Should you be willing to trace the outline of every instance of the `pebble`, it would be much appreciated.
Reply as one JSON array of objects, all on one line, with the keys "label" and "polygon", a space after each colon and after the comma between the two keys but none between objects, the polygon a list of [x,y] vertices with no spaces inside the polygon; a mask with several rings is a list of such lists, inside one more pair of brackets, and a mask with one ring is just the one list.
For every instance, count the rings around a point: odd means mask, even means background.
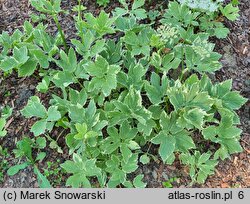
[{"label": "pebble", "polygon": [[29,88],[32,90],[35,90],[36,88],[36,86],[32,85],[31,84]]},{"label": "pebble", "polygon": [[169,179],[168,175],[164,172],[163,171],[162,176],[164,179],[165,180],[169,180]]},{"label": "pebble", "polygon": [[156,180],[157,180],[158,175],[156,171],[154,170],[152,173],[153,178]]}]

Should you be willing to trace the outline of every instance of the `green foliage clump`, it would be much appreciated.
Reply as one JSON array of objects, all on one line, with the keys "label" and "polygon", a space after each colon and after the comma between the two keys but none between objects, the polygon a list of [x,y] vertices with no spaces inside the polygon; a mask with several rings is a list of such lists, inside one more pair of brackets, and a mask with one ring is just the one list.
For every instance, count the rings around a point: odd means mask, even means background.
[{"label": "green foliage clump", "polygon": [[97,4],[100,6],[104,6],[104,7],[108,5],[110,2],[110,0],[97,0]]},{"label": "green foliage clump", "polygon": [[[147,164],[156,156],[145,150],[144,146],[151,145],[157,147],[162,162],[170,164],[179,159],[183,164],[189,166],[191,181],[202,183],[212,174],[219,160],[229,158],[231,154],[243,151],[239,142],[241,131],[237,126],[240,122],[236,112],[246,101],[238,92],[232,90],[232,80],[213,84],[206,73],[213,73],[221,68],[219,60],[221,55],[214,51],[214,44],[209,41],[210,36],[225,37],[228,30],[221,24],[215,24],[214,13],[208,15],[203,11],[193,9],[175,2],[170,3],[156,30],[153,24],[146,24],[147,13],[144,7],[145,0],[135,0],[131,6],[125,0],[120,0],[122,7],[115,9],[111,15],[103,11],[97,16],[85,12],[79,3],[78,15],[74,17],[77,30],[77,38],[70,39],[71,45],[65,42],[65,37],[58,23],[57,15],[61,12],[59,0],[53,2],[45,0],[40,2],[31,0],[32,4],[37,10],[53,17],[58,27],[59,35],[54,37],[46,32],[46,26],[41,23],[34,27],[30,22],[25,22],[22,32],[17,29],[11,36],[4,32],[0,37],[0,42],[3,47],[0,57],[0,69],[5,72],[17,71],[20,76],[31,76],[36,70],[40,73],[41,80],[36,89],[42,93],[50,92],[52,87],[58,91],[53,93],[47,109],[38,96],[32,96],[27,105],[21,112],[24,117],[38,119],[30,129],[36,139],[25,138],[18,142],[15,153],[18,158],[26,156],[27,162],[9,169],[8,174],[12,175],[29,165],[33,165],[41,186],[51,186],[38,169],[36,162],[40,161],[46,156],[40,150],[46,146],[46,137],[52,147],[60,153],[65,152],[49,135],[55,127],[63,129],[67,134],[64,139],[69,153],[68,158],[61,166],[69,175],[65,185],[75,187],[119,187],[146,187],[141,173],[132,179],[140,164]],[[208,143],[215,148],[214,152],[209,149],[200,149],[199,145],[203,142]],[[34,160],[33,149],[37,149],[39,153]],[[201,138],[201,142],[196,138],[197,133]]]},{"label": "green foliage clump", "polygon": [[214,12],[219,9],[220,4],[225,0],[214,0],[216,1],[210,0],[179,0],[177,1],[181,3],[181,4],[185,4],[189,6],[190,8],[195,9],[201,9],[205,11]]},{"label": "green foliage clump", "polygon": [[0,113],[0,138],[2,138],[6,136],[7,135],[7,131],[6,128],[7,122],[6,120],[12,115],[12,111],[13,109],[8,106],[7,106],[5,107],[4,107]]},{"label": "green foliage clump", "polygon": [[[17,142],[17,149],[14,149],[13,151],[17,159],[25,158],[25,160],[20,165],[20,163],[16,165],[10,167],[7,172],[9,176],[12,176],[18,173],[19,171],[24,169],[29,166],[32,166],[34,170],[34,173],[37,177],[38,185],[42,188],[49,188],[51,187],[50,183],[47,179],[40,171],[36,162],[40,162],[46,157],[46,153],[41,151],[43,149],[46,147],[46,139],[43,137],[38,137],[35,139],[31,139],[28,137],[24,137],[23,139]],[[37,155],[34,157],[33,153],[36,148],[38,150]]]},{"label": "green foliage clump", "polygon": [[239,16],[239,9],[236,3],[232,2],[228,4],[223,4],[223,0],[214,1],[206,0],[178,0],[181,4],[181,5],[176,2],[169,3],[169,11],[164,15],[166,19],[165,22],[174,25],[181,25],[187,27],[191,25],[197,29],[209,34],[211,36],[215,36],[218,38],[225,38],[228,34],[230,32],[228,28],[226,28],[222,22],[224,17],[234,22]]},{"label": "green foliage clump", "polygon": [[46,162],[47,166],[46,168],[43,168],[43,175],[48,178],[47,179],[51,181],[51,185],[54,187],[58,187],[62,186],[63,181],[63,177],[66,172],[60,167],[61,162],[59,158],[58,160],[51,162],[50,161]]}]

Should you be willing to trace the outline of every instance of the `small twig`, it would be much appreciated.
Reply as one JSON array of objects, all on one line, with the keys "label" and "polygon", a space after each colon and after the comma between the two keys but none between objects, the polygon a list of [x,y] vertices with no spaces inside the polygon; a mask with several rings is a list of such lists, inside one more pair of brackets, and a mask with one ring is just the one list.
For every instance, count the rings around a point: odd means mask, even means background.
[{"label": "small twig", "polygon": [[230,37],[227,37],[228,40],[231,45],[231,46],[234,50],[237,54],[239,51],[240,50],[237,50],[234,46],[232,41]]},{"label": "small twig", "polygon": [[65,131],[65,129],[62,130],[62,131],[58,136],[56,140],[56,143],[60,137],[61,135],[62,137],[62,135]]},{"label": "small twig", "polygon": [[249,143],[242,139],[240,139],[241,141],[248,145],[249,145]]},{"label": "small twig", "polygon": [[7,129],[9,126],[14,120],[13,116],[10,120],[8,120],[4,128],[5,129]]},{"label": "small twig", "polygon": [[146,153],[147,155],[149,151],[152,145],[152,144],[151,142]]}]

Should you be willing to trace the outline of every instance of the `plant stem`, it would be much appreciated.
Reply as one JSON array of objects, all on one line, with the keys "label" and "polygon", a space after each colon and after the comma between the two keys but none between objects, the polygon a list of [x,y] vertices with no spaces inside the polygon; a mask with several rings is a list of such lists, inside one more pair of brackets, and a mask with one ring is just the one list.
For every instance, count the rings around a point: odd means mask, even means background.
[{"label": "plant stem", "polygon": [[147,155],[152,145],[152,143],[150,143],[146,153]]},{"label": "plant stem", "polygon": [[57,15],[54,15],[53,18],[55,22],[61,37],[63,41],[63,43],[66,53],[68,53],[68,49],[65,36],[62,29],[58,19]]},{"label": "plant stem", "polygon": [[65,129],[63,129],[61,133],[60,133],[56,139],[56,143],[58,140],[62,135],[65,131]]},{"label": "plant stem", "polygon": [[181,82],[184,76],[184,70],[185,72],[184,65],[184,58],[183,45],[182,46],[182,62],[181,67],[182,65],[182,70],[180,78],[180,80]]},{"label": "plant stem", "polygon": [[77,82],[81,88],[85,88],[84,87],[80,82],[78,78],[77,81]]},{"label": "plant stem", "polygon": [[79,21],[82,20],[81,9],[81,0],[78,0],[78,19]]}]

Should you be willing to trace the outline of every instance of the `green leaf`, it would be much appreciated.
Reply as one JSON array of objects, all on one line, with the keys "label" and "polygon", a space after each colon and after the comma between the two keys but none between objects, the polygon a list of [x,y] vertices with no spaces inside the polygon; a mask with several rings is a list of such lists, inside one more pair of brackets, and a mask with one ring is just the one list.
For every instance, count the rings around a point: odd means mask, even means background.
[{"label": "green leaf", "polygon": [[88,127],[86,123],[80,124],[78,123],[75,125],[78,133],[73,137],[77,140],[83,140],[84,142],[86,141],[89,146],[94,147],[96,146],[97,142],[97,136],[100,134],[96,132],[91,130],[92,131],[88,131]]},{"label": "green leaf", "polygon": [[129,158],[132,156],[132,152],[131,151],[126,144],[121,144],[120,148],[123,159],[125,162],[128,162]]},{"label": "green leaf", "polygon": [[112,27],[113,22],[114,24],[115,18],[111,18],[110,19],[109,14],[105,13],[106,12],[102,10],[99,15],[99,16],[95,18],[91,13],[84,14],[87,21],[88,22],[84,23],[84,26],[90,29],[96,33],[98,37],[102,37],[103,35],[110,34],[114,33],[114,29]]},{"label": "green leaf", "polygon": [[51,15],[58,14],[61,10],[60,6],[61,4],[61,0],[48,1],[46,0],[31,0],[30,2],[33,7],[37,10],[41,12],[50,14]]},{"label": "green leaf", "polygon": [[131,31],[128,31],[125,36],[124,40],[127,44],[134,45],[138,45],[136,44],[140,42],[138,41],[136,33]]},{"label": "green leaf", "polygon": [[241,135],[242,131],[242,130],[236,127],[232,126],[227,128],[223,128],[223,126],[222,126],[217,129],[218,133],[221,136],[219,137],[228,138],[233,138]]},{"label": "green leaf", "polygon": [[86,177],[87,176],[82,175],[79,173],[77,174],[76,174],[72,176],[70,176],[67,180],[66,185],[68,186],[72,186],[74,188],[78,188],[82,186],[87,187],[85,188],[90,188],[91,186],[90,182],[89,181]]},{"label": "green leaf", "polygon": [[138,35],[133,31],[127,31],[123,39],[126,44],[128,48],[131,52],[132,56],[143,54],[144,56],[149,57],[150,55],[150,39],[152,34],[152,30],[148,28],[144,28]]},{"label": "green leaf", "polygon": [[127,162],[123,161],[121,162],[122,168],[123,171],[127,173],[131,173],[135,171],[138,167],[138,155],[136,154],[132,154],[132,155]]},{"label": "green leaf", "polygon": [[171,155],[172,155],[175,149],[176,140],[175,137],[174,137],[167,132],[163,131],[162,131],[150,141],[154,144],[160,144],[159,153],[164,163]]},{"label": "green leaf", "polygon": [[46,157],[46,153],[45,152],[41,152],[37,155],[36,160],[37,161],[41,161]]},{"label": "green leaf", "polygon": [[136,90],[140,90],[144,83],[143,80],[144,77],[146,72],[147,72],[147,67],[143,67],[143,65],[139,63],[135,65],[133,64],[131,64],[128,70],[128,73],[126,74],[123,72],[119,72],[117,77],[118,83],[122,84],[124,86],[129,89],[132,85]]},{"label": "green leaf", "polygon": [[62,165],[61,163],[61,167],[67,171],[69,173],[73,173],[73,174],[78,172],[78,168],[75,164],[74,166],[74,162],[69,160],[67,161],[65,161]]},{"label": "green leaf", "polygon": [[212,154],[207,153],[203,153],[198,159],[198,161],[197,165],[200,165],[207,162],[209,159],[211,155]]},{"label": "green leaf", "polygon": [[181,59],[180,59],[175,56],[174,57],[174,53],[170,53],[170,54],[165,55],[163,59],[162,64],[163,68],[160,69],[165,70],[163,71],[167,72],[171,69],[177,69],[179,66],[181,62]]},{"label": "green leaf", "polygon": [[214,102],[214,100],[210,97],[208,93],[206,92],[201,91],[198,83],[192,84],[193,85],[189,86],[186,84],[181,84],[180,81],[176,81],[174,87],[169,88],[167,92],[170,101],[173,106],[174,106],[175,110],[178,110],[184,107],[190,107],[192,108],[197,107],[205,111],[206,111],[210,110]]},{"label": "green leaf", "polygon": [[11,109],[11,107],[7,105],[8,106],[3,107],[1,115],[2,120],[3,119],[7,119],[12,115],[13,109],[12,107]]},{"label": "green leaf", "polygon": [[144,125],[146,125],[146,121],[150,119],[151,117],[151,113],[146,109],[142,106],[142,98],[140,94],[140,91],[136,91],[135,89],[131,88],[129,91],[129,92],[125,98],[124,99],[124,105],[125,103],[132,112],[133,112],[131,116],[138,120],[138,121]]},{"label": "green leaf", "polygon": [[223,139],[221,143],[225,146],[226,146],[230,154],[238,153],[243,151],[243,150],[240,143],[237,139]]},{"label": "green leaf", "polygon": [[147,184],[143,182],[142,181],[142,180],[144,176],[142,175],[138,175],[134,178],[133,183],[133,185],[137,188],[145,188]]},{"label": "green leaf", "polygon": [[11,176],[12,176],[18,173],[19,171],[24,169],[30,165],[28,162],[23,163],[18,165],[15,165],[9,168],[7,172],[8,175]]},{"label": "green leaf", "polygon": [[187,132],[183,131],[179,133],[178,134],[175,138],[176,140],[176,150],[183,152],[187,152],[188,150],[193,149],[196,147],[194,142],[192,138],[192,137],[189,136]]},{"label": "green leaf", "polygon": [[131,143],[132,139],[134,139],[136,137],[138,130],[137,132],[136,128],[131,128],[130,124],[126,121],[123,123],[122,124],[120,128],[120,136],[122,140],[129,142],[129,144]]},{"label": "green leaf", "polygon": [[107,130],[109,137],[103,140],[101,148],[104,152],[106,154],[110,154],[114,152],[115,150],[119,149],[122,155],[124,162],[127,163],[131,157],[133,155],[132,154],[131,150],[135,150],[141,147],[134,141],[133,140],[136,136],[138,131],[134,128],[131,128],[131,127],[128,122],[123,122],[120,127],[120,131],[119,131],[114,127],[109,127]]},{"label": "green leaf", "polygon": [[4,128],[5,128],[6,122],[7,121],[3,118],[0,118],[0,138],[6,136],[7,132]]},{"label": "green leaf", "polygon": [[162,64],[162,58],[158,53],[154,52],[152,55],[151,64],[157,68],[158,69],[160,69]]},{"label": "green leaf", "polygon": [[98,56],[95,62],[90,62],[92,63],[87,64],[85,70],[93,77],[89,84],[89,91],[98,90],[102,91],[105,97],[106,96],[110,95],[112,89],[115,89],[117,85],[117,80],[116,76],[120,69],[120,67],[116,65],[109,65],[108,63],[103,57],[99,56]]},{"label": "green leaf", "polygon": [[141,8],[134,10],[131,11],[132,15],[133,13],[135,17],[139,20],[141,20],[147,18],[147,13],[145,9]]},{"label": "green leaf", "polygon": [[83,118],[85,115],[85,109],[81,107],[77,106],[70,106],[69,109],[69,116],[73,123],[74,122],[78,123],[82,123],[84,122],[84,118]]},{"label": "green leaf", "polygon": [[18,62],[12,57],[9,58],[6,58],[2,60],[0,66],[1,70],[5,71],[5,72],[9,71],[14,68],[19,66]]},{"label": "green leaf", "polygon": [[155,120],[159,120],[162,112],[162,109],[160,105],[153,105],[148,108],[148,109],[152,114],[152,118]]},{"label": "green leaf", "polygon": [[118,186],[120,184],[125,182],[126,180],[126,173],[123,171],[119,169],[116,169],[116,171],[112,172],[112,175],[107,185],[110,188],[114,188]]},{"label": "green leaf", "polygon": [[19,149],[22,153],[21,156],[26,156],[29,161],[32,162],[33,162],[32,153],[32,146],[31,148],[32,140],[29,138],[26,137],[21,140],[17,142],[18,151]]},{"label": "green leaf", "polygon": [[45,107],[41,104],[39,97],[35,96],[32,96],[29,100],[27,106],[22,110],[21,111],[22,115],[28,118],[35,117],[41,118],[45,118],[47,114]]},{"label": "green leaf", "polygon": [[61,118],[61,114],[60,113],[57,109],[59,108],[55,106],[50,106],[52,107],[49,107],[47,114],[48,114],[47,121],[54,122],[52,121],[57,121]]},{"label": "green leaf", "polygon": [[90,147],[95,147],[97,144],[97,136],[100,134],[94,131],[90,131],[88,132],[87,132],[85,136],[87,143]]},{"label": "green leaf", "polygon": [[229,4],[228,4],[224,7],[220,7],[220,9],[223,15],[227,18],[232,21],[235,21],[239,16],[239,8],[232,5],[232,3],[231,3]]},{"label": "green leaf", "polygon": [[217,27],[219,28],[215,28],[214,31],[216,33],[214,33],[217,38],[222,39],[227,37],[227,36],[230,32],[231,31],[227,28],[223,27]]},{"label": "green leaf", "polygon": [[236,110],[240,108],[241,106],[247,102],[247,99],[243,97],[238,93],[240,92],[234,91],[232,92],[230,92],[223,96],[222,99],[224,106],[231,110]]},{"label": "green leaf", "polygon": [[167,88],[169,85],[168,79],[167,79],[166,75],[163,75],[161,80],[159,75],[155,73],[152,73],[150,81],[151,81],[151,84],[147,83],[146,82],[145,87],[147,94],[147,95],[152,103],[156,105],[163,102],[163,98],[166,94],[167,90]]},{"label": "green leaf", "polygon": [[225,159],[230,157],[229,154],[228,150],[224,145],[220,145],[222,146],[216,151],[214,155],[214,159],[218,159],[221,158],[222,160],[226,160]]},{"label": "green leaf", "polygon": [[47,121],[45,120],[41,120],[37,121],[33,126],[32,125],[31,132],[33,132],[35,136],[38,136],[44,133],[45,133],[47,124]]},{"label": "green leaf", "polygon": [[43,50],[39,49],[33,49],[35,50],[31,50],[31,51],[34,56],[34,57],[38,63],[39,63],[41,67],[47,69],[49,66],[49,56],[46,55]]},{"label": "green leaf", "polygon": [[146,125],[148,120],[150,120],[152,116],[152,113],[142,106],[142,99],[140,93],[140,91],[136,91],[135,89],[131,87],[128,94],[125,97],[123,102],[119,101],[114,101],[114,106],[115,104],[116,110],[114,111],[109,113],[110,117],[112,117],[110,123],[110,125],[119,124],[128,119],[128,118],[132,118],[138,120],[142,125]]},{"label": "green leaf", "polygon": [[37,176],[38,184],[40,188],[51,188],[51,185],[47,178],[42,174],[41,173],[37,167],[35,167],[34,170],[34,172]]},{"label": "green leaf", "polygon": [[82,187],[80,186],[87,187],[91,187],[88,177],[96,176],[100,176],[101,174],[101,169],[96,166],[96,160],[94,159],[87,159],[83,158],[76,154],[73,154],[73,161],[67,161],[62,164],[61,163],[61,167],[67,171],[68,173],[73,174],[73,175],[68,178],[66,184],[71,186],[74,187]]},{"label": "green leaf", "polygon": [[225,95],[229,93],[232,88],[232,79],[228,79],[230,80],[227,80],[216,85],[217,91],[217,96],[220,98],[224,97]]},{"label": "green leaf", "polygon": [[42,93],[46,93],[48,91],[50,82],[49,77],[44,77],[42,80],[42,82],[39,82],[36,88],[37,90],[38,91]]},{"label": "green leaf", "polygon": [[28,53],[27,47],[25,46],[24,46],[20,48],[14,47],[13,52],[13,56],[7,57],[7,56],[2,60],[1,61],[0,68],[4,71],[8,71],[14,68],[18,68],[23,65],[27,62],[29,58]]},{"label": "green leaf", "polygon": [[87,100],[87,96],[88,97],[85,89],[84,88],[79,92],[73,89],[69,89],[69,96],[70,102],[74,105],[75,105],[79,104],[83,106],[83,104],[84,106]]},{"label": "green leaf", "polygon": [[167,24],[174,25],[179,27],[183,27],[185,28],[191,25],[195,22],[196,18],[199,13],[197,12],[193,12],[184,4],[180,5],[178,2],[174,1],[169,3],[167,12],[165,13],[164,17],[161,22],[165,24],[165,23]]},{"label": "green leaf", "polygon": [[155,129],[156,125],[156,122],[152,119],[148,119],[150,120],[147,120],[145,124],[141,123],[138,123],[137,127],[138,131],[142,133],[143,135],[143,137],[147,137],[148,136],[152,133],[154,127]]},{"label": "green leaf", "polygon": [[128,148],[131,150],[137,150],[141,148],[139,144],[137,142],[133,141],[129,141]]},{"label": "green leaf", "polygon": [[145,165],[146,163],[147,165],[150,161],[150,158],[146,155],[145,154],[140,157],[140,162]]},{"label": "green leaf", "polygon": [[39,149],[42,149],[46,147],[46,139],[43,137],[37,137],[36,140],[36,144],[37,144]]},{"label": "green leaf", "polygon": [[133,10],[137,9],[141,7],[145,4],[145,0],[134,0],[132,7],[132,11]]},{"label": "green leaf", "polygon": [[68,56],[62,49],[60,52],[60,60],[55,60],[56,64],[65,71],[71,73],[73,73],[77,68],[77,60],[75,52],[73,48],[70,48],[68,54]]},{"label": "green leaf", "polygon": [[192,109],[184,113],[183,116],[187,122],[195,126],[196,128],[201,129],[203,128],[204,120],[205,115],[206,117],[206,112],[198,108],[193,108],[195,109]]},{"label": "green leaf", "polygon": [[88,128],[86,123],[81,124],[77,123],[78,124],[75,124],[76,129],[78,133],[79,134],[77,134],[73,137],[76,139],[82,140],[84,137],[84,136],[87,132]]},{"label": "green leaf", "polygon": [[100,6],[102,6],[106,7],[107,5],[110,1],[111,0],[97,0],[97,4]]},{"label": "green leaf", "polygon": [[207,139],[212,140],[217,134],[217,128],[214,126],[210,126],[205,128],[202,130],[202,133],[205,139]]},{"label": "green leaf", "polygon": [[59,71],[53,76],[52,80],[55,85],[60,88],[68,87],[70,85],[76,82],[76,78],[74,77],[72,73],[65,71]]},{"label": "green leaf", "polygon": [[28,76],[32,75],[37,67],[37,63],[38,64],[36,60],[30,59],[22,65],[20,67],[18,70],[18,76],[21,77]]},{"label": "green leaf", "polygon": [[215,167],[218,163],[218,161],[210,159],[211,155],[211,153],[205,153],[201,154],[200,152],[196,151],[195,151],[194,155],[190,155],[189,153],[182,154],[180,155],[180,159],[183,164],[185,164],[189,165],[190,169],[189,173],[191,178],[193,182],[195,181],[199,183],[204,183],[208,176],[213,174],[214,172]]},{"label": "green leaf", "polygon": [[27,46],[26,48],[25,46],[20,48],[15,47],[13,50],[13,56],[15,59],[20,65],[25,63],[29,59],[28,54]]}]

